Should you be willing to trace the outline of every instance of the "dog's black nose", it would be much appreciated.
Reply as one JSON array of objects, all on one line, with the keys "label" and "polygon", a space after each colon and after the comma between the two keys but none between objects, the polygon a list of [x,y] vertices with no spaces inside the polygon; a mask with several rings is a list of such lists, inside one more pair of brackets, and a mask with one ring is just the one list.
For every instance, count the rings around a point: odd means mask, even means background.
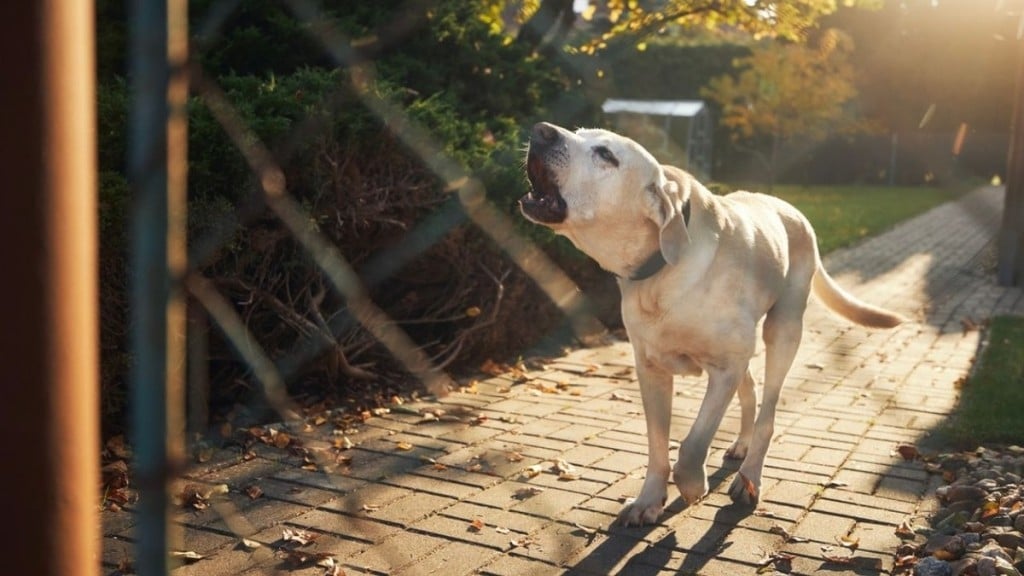
[{"label": "dog's black nose", "polygon": [[541,122],[534,125],[532,130],[531,139],[533,143],[544,145],[548,145],[557,141],[559,137],[558,129],[553,125],[545,122]]}]

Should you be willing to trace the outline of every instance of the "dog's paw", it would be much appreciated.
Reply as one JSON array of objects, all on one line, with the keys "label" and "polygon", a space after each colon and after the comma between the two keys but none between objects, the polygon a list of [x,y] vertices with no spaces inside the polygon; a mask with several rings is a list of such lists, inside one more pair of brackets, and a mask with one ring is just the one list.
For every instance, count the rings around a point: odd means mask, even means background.
[{"label": "dog's paw", "polygon": [[758,503],[760,495],[760,490],[759,483],[754,482],[741,472],[738,472],[729,489],[729,494],[732,500],[737,504],[745,506],[754,506]]},{"label": "dog's paw", "polygon": [[703,466],[699,466],[692,469],[687,469],[677,464],[673,470],[673,480],[677,487],[684,502],[688,505],[694,504],[700,500],[708,493],[709,489],[706,472]]},{"label": "dog's paw", "polygon": [[748,449],[748,443],[743,441],[739,438],[737,438],[726,451],[724,455],[724,459],[739,460],[743,460],[746,456]]},{"label": "dog's paw", "polygon": [[666,499],[662,499],[660,504],[656,503],[645,503],[640,498],[627,504],[620,512],[618,516],[612,525],[625,527],[651,525],[656,524],[663,510]]}]

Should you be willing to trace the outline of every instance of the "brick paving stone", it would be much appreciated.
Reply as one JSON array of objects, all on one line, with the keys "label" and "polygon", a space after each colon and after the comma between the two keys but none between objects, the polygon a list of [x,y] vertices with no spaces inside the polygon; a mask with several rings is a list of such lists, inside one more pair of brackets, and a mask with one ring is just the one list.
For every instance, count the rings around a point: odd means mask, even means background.
[{"label": "brick paving stone", "polygon": [[898,525],[907,515],[897,511],[876,508],[825,498],[821,498],[813,503],[812,511],[837,516],[842,516],[860,521],[866,521],[884,524]]},{"label": "brick paving stone", "polygon": [[807,463],[819,464],[832,467],[839,467],[849,457],[849,452],[844,450],[839,450],[817,447],[817,446],[809,449],[801,459],[802,462]]},{"label": "brick paving stone", "polygon": [[447,539],[438,535],[409,532],[403,532],[367,548],[362,552],[345,559],[344,564],[366,571],[373,571],[387,573],[395,573],[407,566],[424,558],[447,544]]},{"label": "brick paving stone", "polygon": [[914,510],[917,504],[904,501],[885,498],[869,494],[861,493],[854,491],[850,491],[849,487],[834,489],[829,489],[822,492],[822,498],[832,500],[853,504],[864,507],[891,511],[904,514],[911,514]]},{"label": "brick paving stone", "polygon": [[809,506],[820,493],[822,488],[819,484],[811,484],[789,480],[781,480],[768,487],[762,486],[762,500],[765,502],[785,504],[790,506],[805,507]]},{"label": "brick paving stone", "polygon": [[479,573],[483,576],[551,576],[564,573],[563,568],[558,567],[539,559],[525,558],[519,556],[499,555],[497,558],[479,569]]},{"label": "brick paving stone", "polygon": [[447,543],[427,556],[416,560],[397,571],[390,573],[394,576],[423,576],[440,574],[454,576],[478,574],[480,567],[489,562],[499,554],[491,549],[460,542]]},{"label": "brick paving stone", "polygon": [[511,509],[519,512],[546,517],[555,517],[590,498],[589,494],[583,494],[552,488],[546,488],[542,491],[530,497],[516,500]]},{"label": "brick paving stone", "polygon": [[495,508],[469,502],[460,502],[445,509],[439,513],[452,518],[461,520],[468,525],[478,518],[490,529],[500,533],[505,529],[515,533],[526,534],[538,530],[546,524],[547,520],[523,513]]},{"label": "brick paving stone", "polygon": [[828,544],[835,544],[835,536],[848,534],[855,524],[855,519],[812,511],[800,520],[795,528],[790,532],[795,536]]}]

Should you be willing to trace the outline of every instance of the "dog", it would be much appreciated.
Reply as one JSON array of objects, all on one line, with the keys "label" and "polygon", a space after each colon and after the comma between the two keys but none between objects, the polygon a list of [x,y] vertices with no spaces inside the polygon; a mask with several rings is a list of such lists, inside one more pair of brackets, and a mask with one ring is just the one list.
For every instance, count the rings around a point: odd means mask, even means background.
[{"label": "dog", "polygon": [[[902,316],[858,300],[841,289],[822,267],[813,227],[795,207],[773,196],[746,192],[717,196],[680,168],[660,164],[646,149],[631,139],[606,130],[584,128],[573,132],[548,123],[538,123],[531,129],[525,167],[532,190],[518,201],[526,219],[554,230],[618,278],[623,322],[634,351],[648,435],[648,470],[639,495],[621,510],[615,524],[630,526],[656,523],[666,503],[669,474],[669,435],[674,375],[708,375],[707,389],[694,424],[680,446],[672,477],[686,505],[694,504],[709,492],[705,466],[710,443],[735,393],[741,404],[741,428],[725,457],[743,461],[728,491],[734,503],[753,507],[759,499],[764,461],[774,432],[775,411],[784,382],[801,341],[805,308],[811,291],[830,309],[858,325],[891,329],[905,320]],[[762,320],[766,354],[763,395],[759,412],[753,379],[748,366],[755,349],[757,324]]]}]

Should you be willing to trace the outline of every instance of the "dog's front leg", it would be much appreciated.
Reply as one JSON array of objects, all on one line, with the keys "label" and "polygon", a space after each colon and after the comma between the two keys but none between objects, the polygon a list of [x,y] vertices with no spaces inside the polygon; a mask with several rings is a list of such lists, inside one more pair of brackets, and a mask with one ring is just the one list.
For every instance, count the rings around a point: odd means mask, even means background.
[{"label": "dog's front leg", "polygon": [[621,511],[615,523],[623,526],[651,524],[655,523],[661,514],[667,498],[667,485],[669,474],[669,434],[673,396],[672,391],[672,374],[649,364],[638,351],[637,356],[637,370],[647,428],[648,446],[648,467],[644,483],[638,497]]},{"label": "dog's front leg", "polygon": [[673,472],[673,478],[684,501],[691,505],[701,499],[708,491],[708,484],[705,466],[711,441],[718,428],[727,408],[747,370],[746,363],[739,366],[708,369],[709,379],[707,389],[696,419],[690,431],[680,446],[678,459]]}]

